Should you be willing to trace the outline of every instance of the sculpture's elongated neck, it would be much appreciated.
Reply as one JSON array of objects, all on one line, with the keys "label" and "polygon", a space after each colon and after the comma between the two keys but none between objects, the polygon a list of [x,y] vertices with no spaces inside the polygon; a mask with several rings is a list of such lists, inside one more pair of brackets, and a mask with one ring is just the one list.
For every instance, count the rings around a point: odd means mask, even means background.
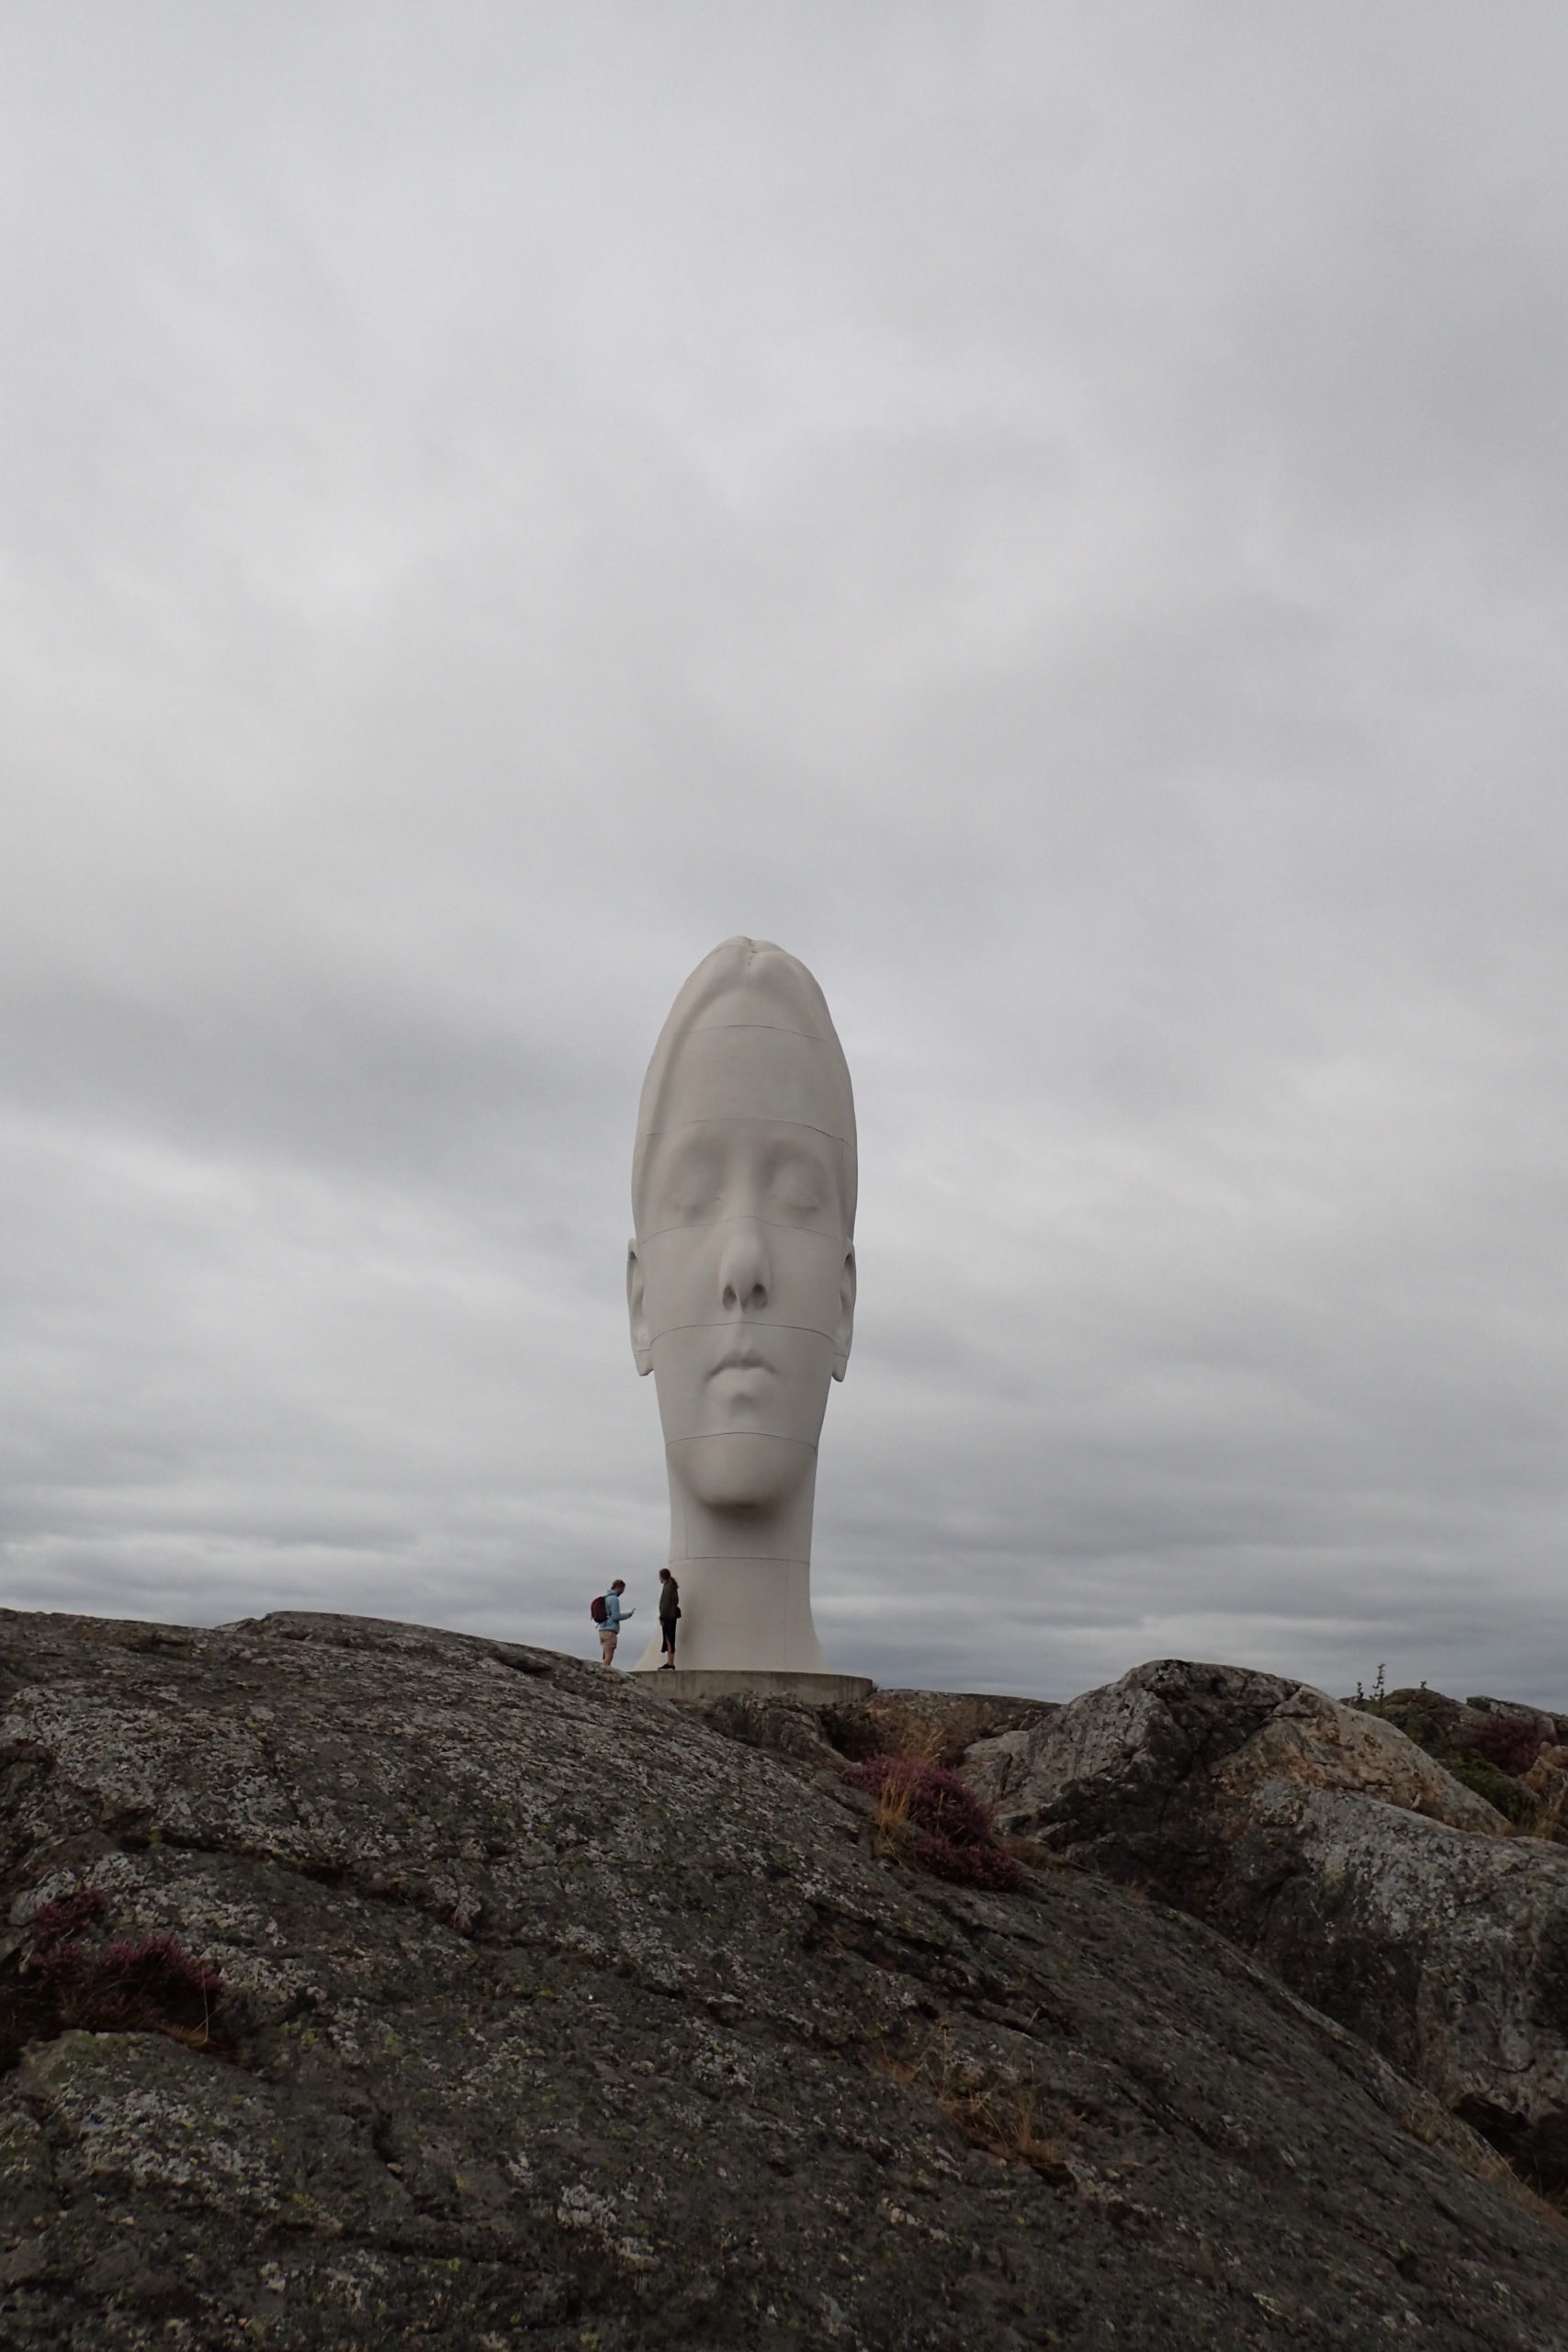
[{"label": "sculpture's elongated neck", "polygon": [[[816,1461],[814,1450],[774,1502],[745,1508],[717,1508],[694,1495],[682,1474],[681,1447],[667,1448],[671,1504],[670,1566],[680,1587],[682,1614],[677,1635],[678,1665],[695,1669],[744,1668],[758,1670],[820,1673],[829,1669],[812,1622],[809,1571]],[[656,1636],[638,1663],[639,1669],[660,1666],[660,1641]]]},{"label": "sculpture's elongated neck", "polygon": [[[671,1562],[679,1585],[682,1613],[677,1629],[677,1665],[689,1669],[740,1668],[773,1672],[823,1673],[829,1670],[811,1619],[808,1560],[730,1554]],[[639,1671],[661,1667],[660,1638],[655,1635],[637,1662]]]},{"label": "sculpture's elongated neck", "polygon": [[755,1487],[767,1498],[725,1505],[694,1492],[687,1474],[687,1449],[678,1442],[666,1444],[666,1461],[671,1512],[669,1563],[679,1577],[682,1564],[711,1558],[759,1563],[781,1558],[808,1564],[811,1553],[817,1452],[786,1440],[753,1438],[748,1442],[753,1452],[776,1454],[782,1466],[779,1476],[755,1479]]}]

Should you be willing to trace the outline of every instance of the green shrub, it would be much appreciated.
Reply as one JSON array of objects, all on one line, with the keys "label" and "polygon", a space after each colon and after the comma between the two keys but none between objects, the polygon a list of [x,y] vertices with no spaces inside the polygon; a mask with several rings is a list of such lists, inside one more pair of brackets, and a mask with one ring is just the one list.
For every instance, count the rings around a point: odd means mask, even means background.
[{"label": "green shrub", "polygon": [[1450,1745],[1438,1751],[1437,1758],[1454,1778],[1493,1804],[1495,1809],[1517,1826],[1526,1823],[1536,1810],[1533,1794],[1517,1781],[1481,1753]]}]

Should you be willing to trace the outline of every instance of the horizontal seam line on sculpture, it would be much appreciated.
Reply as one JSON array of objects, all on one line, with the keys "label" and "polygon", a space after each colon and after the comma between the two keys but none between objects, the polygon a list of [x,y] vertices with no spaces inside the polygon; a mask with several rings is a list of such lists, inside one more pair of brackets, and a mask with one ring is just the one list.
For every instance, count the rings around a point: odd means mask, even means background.
[{"label": "horizontal seam line on sculpture", "polygon": [[[806,1332],[831,1342],[833,1335],[815,1326],[752,1319],[738,1323],[729,1318],[722,1318],[661,1327],[658,1332],[650,1334],[649,1345],[655,1345],[660,1339],[680,1332],[712,1329],[742,1332],[786,1331]],[[750,1367],[721,1366],[720,1369]]]},{"label": "horizontal seam line on sculpture", "polygon": [[845,1145],[851,1140],[848,1136],[803,1120],[779,1117],[775,1114],[729,1113],[705,1118],[685,1120],[639,1131],[636,1140],[637,1146],[663,1136],[694,1127],[739,1124],[762,1124],[798,1128],[820,1135],[826,1139]]},{"label": "horizontal seam line on sculpture", "polygon": [[792,1443],[814,1453],[818,1450],[817,1443],[780,1433],[751,1429],[721,1429],[702,1431],[666,1440],[666,1451],[680,1444],[703,1442],[707,1438],[732,1434],[751,1437],[767,1437],[777,1442]]},{"label": "horizontal seam line on sculpture", "polygon": [[686,1554],[682,1555],[679,1563],[671,1562],[665,1565],[688,1566],[698,1563],[720,1561],[744,1565],[781,1565],[793,1566],[810,1567],[809,1555],[748,1555],[725,1552],[709,1554]]},{"label": "horizontal seam line on sculpture", "polygon": [[758,1217],[739,1215],[669,1225],[634,1238],[637,1241],[645,1243],[668,1233],[704,1230],[723,1225],[753,1224],[775,1230],[806,1234],[840,1245],[852,1238],[808,1225],[793,1224],[787,1220]]},{"label": "horizontal seam line on sculpture", "polygon": [[817,1033],[803,1031],[792,1025],[760,1022],[737,1021],[722,1023],[695,1023],[687,1035],[719,1034],[737,1029],[769,1031],[775,1034],[795,1035],[809,1042],[828,1044],[829,1040]]}]

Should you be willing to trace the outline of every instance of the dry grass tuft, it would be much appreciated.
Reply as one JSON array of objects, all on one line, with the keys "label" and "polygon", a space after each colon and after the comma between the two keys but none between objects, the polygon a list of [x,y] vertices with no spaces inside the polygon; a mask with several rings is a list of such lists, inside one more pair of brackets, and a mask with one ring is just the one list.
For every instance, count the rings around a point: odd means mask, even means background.
[{"label": "dry grass tuft", "polygon": [[953,1743],[947,1727],[931,1718],[910,1713],[897,1729],[895,1745],[889,1751],[910,1762],[942,1765],[955,1761],[949,1752]]},{"label": "dry grass tuft", "polygon": [[1506,2175],[1507,2184],[1517,2198],[1538,2218],[1542,2220],[1560,2235],[1568,2238],[1568,2192],[1547,2193],[1535,2188],[1510,2169]]},{"label": "dry grass tuft", "polygon": [[1450,2132],[1419,2112],[1406,2114],[1400,2119],[1402,2130],[1424,2145],[1438,2148],[1453,2155],[1479,2178],[1500,2188],[1561,2235],[1568,2237],[1568,2186],[1548,2188],[1529,2179],[1499,2150],[1473,2132],[1470,2133],[1468,2148],[1462,2142],[1457,2146]]},{"label": "dry grass tuft", "polygon": [[1066,2185],[1073,2177],[1065,2145],[1081,2119],[1059,2115],[1051,2136],[1043,2135],[1038,2124],[1039,2087],[1032,2076],[1021,2078],[998,2070],[988,2073],[955,2052],[950,2028],[936,2030],[914,2055],[906,2059],[879,2052],[874,2063],[895,2080],[927,2090],[966,2143],[1008,2164],[1025,2165],[1056,2185]]},{"label": "dry grass tuft", "polygon": [[1078,1867],[1071,1856],[1062,1849],[1030,1838],[1004,1836],[998,1840],[1004,1851],[1029,1868],[1039,1870],[1072,1870]]},{"label": "dry grass tuft", "polygon": [[992,1892],[1017,1892],[1026,1883],[1021,1860],[998,1843],[989,1809],[973,1790],[948,1768],[907,1758],[879,1755],[849,1768],[844,1778],[872,1797],[878,1851],[950,1882]]},{"label": "dry grass tuft", "polygon": [[911,1777],[903,1776],[885,1780],[876,1792],[874,1816],[878,1852],[885,1856],[901,1856],[907,1844],[914,1796],[914,1784]]}]

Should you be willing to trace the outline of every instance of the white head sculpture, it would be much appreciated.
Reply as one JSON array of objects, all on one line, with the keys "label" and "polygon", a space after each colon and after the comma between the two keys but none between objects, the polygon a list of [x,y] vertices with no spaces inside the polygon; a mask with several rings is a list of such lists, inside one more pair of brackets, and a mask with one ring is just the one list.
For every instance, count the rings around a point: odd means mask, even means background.
[{"label": "white head sculpture", "polygon": [[[818,983],[800,962],[773,944],[737,936],[716,948],[685,981],[663,1026],[642,1090],[633,1167],[634,1238],[628,1247],[627,1290],[633,1351],[639,1374],[655,1374],[671,1498],[670,1564],[682,1587],[681,1665],[820,1672],[827,1666],[811,1621],[809,1564],[818,1442],[831,1379],[845,1375],[856,1290],[852,1237],[857,1185],[855,1119],[848,1069]],[[657,1642],[639,1665],[657,1667]]]}]

